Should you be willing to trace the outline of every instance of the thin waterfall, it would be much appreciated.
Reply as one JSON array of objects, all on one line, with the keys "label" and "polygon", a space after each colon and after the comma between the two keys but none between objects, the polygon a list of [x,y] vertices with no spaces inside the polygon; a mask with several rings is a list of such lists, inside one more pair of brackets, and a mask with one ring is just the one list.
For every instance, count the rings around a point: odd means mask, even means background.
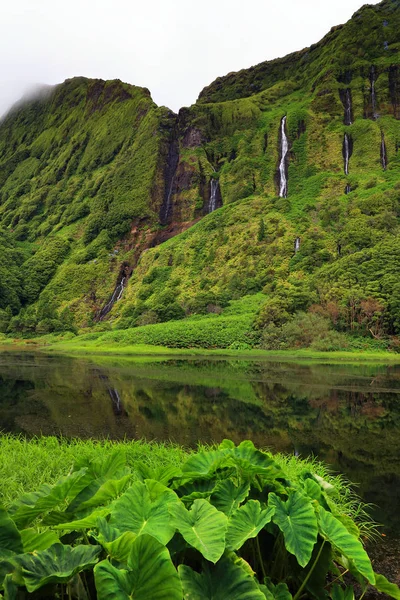
[{"label": "thin waterfall", "polygon": [[345,89],[339,89],[340,98],[342,102],[344,109],[344,124],[348,126],[352,124],[352,97],[350,87]]},{"label": "thin waterfall", "polygon": [[219,183],[218,179],[212,178],[210,181],[210,196],[208,208],[208,213],[210,213],[216,210],[217,206]]},{"label": "thin waterfall", "polygon": [[344,138],[343,147],[344,167],[344,171],[347,176],[349,173],[349,162],[351,154],[351,150],[350,139],[347,133],[345,133]]},{"label": "thin waterfall", "polygon": [[375,121],[377,118],[377,106],[376,97],[375,86],[376,76],[375,67],[371,65],[370,76],[370,91],[371,95],[372,113],[372,117]]},{"label": "thin waterfall", "polygon": [[115,388],[107,387],[109,395],[111,399],[112,403],[113,411],[115,415],[121,415],[123,411],[122,404],[118,391]]},{"label": "thin waterfall", "polygon": [[98,319],[99,321],[103,320],[106,315],[110,312],[116,302],[120,300],[123,294],[126,284],[127,277],[123,276],[121,280],[117,284],[110,299],[104,307],[100,311]]},{"label": "thin waterfall", "polygon": [[286,121],[287,117],[283,116],[281,123],[281,155],[279,167],[280,182],[280,186],[279,197],[283,198],[287,197],[288,190],[287,177],[287,158],[289,146],[288,139],[286,135]]},{"label": "thin waterfall", "polygon": [[348,195],[352,190],[350,184],[347,184],[345,188],[345,194]]},{"label": "thin waterfall", "polygon": [[300,250],[300,246],[301,240],[298,236],[295,240],[294,248],[295,252],[295,254]]},{"label": "thin waterfall", "polygon": [[381,158],[381,163],[383,170],[386,170],[387,166],[387,153],[385,139],[383,131],[382,130],[381,137],[381,152],[380,150]]}]

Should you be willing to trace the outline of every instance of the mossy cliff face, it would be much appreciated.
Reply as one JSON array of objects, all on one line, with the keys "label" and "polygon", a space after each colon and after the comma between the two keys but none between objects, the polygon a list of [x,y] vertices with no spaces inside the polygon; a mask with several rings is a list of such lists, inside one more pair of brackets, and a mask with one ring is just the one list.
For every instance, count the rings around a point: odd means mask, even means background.
[{"label": "mossy cliff face", "polygon": [[[23,307],[22,318],[14,317],[12,327],[25,331],[58,327],[55,320],[91,325],[123,276],[128,283],[106,318],[122,327],[175,318],[225,305],[230,299],[262,291],[268,303],[274,298],[289,313],[317,304],[324,307],[331,303],[356,312],[361,303],[372,297],[379,303],[388,333],[400,332],[400,289],[395,277],[400,267],[398,243],[400,204],[400,1],[386,0],[379,5],[362,7],[347,24],[335,28],[319,43],[298,53],[220,78],[202,91],[196,104],[175,114],[154,104],[148,91],[115,81],[72,79],[25,105],[16,108],[0,123],[0,221],[7,234],[1,252],[14,281],[11,291],[0,280],[0,309],[10,305],[14,315]],[[289,143],[288,198],[279,198],[280,129],[284,115]],[[348,141],[349,175],[345,175],[345,134]],[[51,316],[43,307],[54,306]],[[219,209],[208,216],[211,207]]]}]

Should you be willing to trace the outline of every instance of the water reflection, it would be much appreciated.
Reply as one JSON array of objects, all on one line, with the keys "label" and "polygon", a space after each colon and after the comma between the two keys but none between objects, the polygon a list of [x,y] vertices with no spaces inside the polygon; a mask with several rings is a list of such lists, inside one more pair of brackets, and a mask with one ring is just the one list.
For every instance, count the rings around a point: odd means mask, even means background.
[{"label": "water reflection", "polygon": [[397,513],[400,497],[400,366],[299,364],[258,361],[141,358],[136,360],[99,359],[95,361],[30,353],[0,353],[0,426],[3,430],[32,435],[41,433],[96,438],[141,438],[176,441],[187,446],[195,446],[198,441],[206,442],[219,441],[227,436],[237,442],[250,437],[257,445],[302,455],[315,454],[359,484],[364,500],[380,505],[388,526],[400,530],[400,517]]}]

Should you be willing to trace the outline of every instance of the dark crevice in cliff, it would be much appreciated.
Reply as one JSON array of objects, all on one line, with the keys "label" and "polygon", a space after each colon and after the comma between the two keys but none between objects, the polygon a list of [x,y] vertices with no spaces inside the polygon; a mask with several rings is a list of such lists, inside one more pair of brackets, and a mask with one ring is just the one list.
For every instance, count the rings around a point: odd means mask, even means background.
[{"label": "dark crevice in cliff", "polygon": [[159,215],[160,223],[164,225],[171,221],[173,210],[173,201],[175,177],[179,161],[179,147],[178,134],[177,119],[175,115],[171,118],[171,122],[168,140],[168,148],[164,170],[164,180],[165,184],[163,201]]}]

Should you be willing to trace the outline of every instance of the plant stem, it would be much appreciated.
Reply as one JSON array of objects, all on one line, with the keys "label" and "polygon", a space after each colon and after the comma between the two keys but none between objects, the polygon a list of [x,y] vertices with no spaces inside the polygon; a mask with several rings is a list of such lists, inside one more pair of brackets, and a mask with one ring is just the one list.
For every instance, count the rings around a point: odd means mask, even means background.
[{"label": "plant stem", "polygon": [[68,596],[68,600],[72,600],[71,587],[70,581],[69,583],[68,581],[67,588]]},{"label": "plant stem", "polygon": [[90,543],[87,535],[85,530],[82,530],[83,538],[86,544],[89,545],[90,545]]},{"label": "plant stem", "polygon": [[266,578],[266,573],[264,567],[261,551],[259,541],[258,535],[256,538],[256,543],[258,554],[260,564],[264,579]]},{"label": "plant stem", "polygon": [[294,600],[298,600],[298,597],[299,599],[301,593],[306,585],[312,573],[318,562],[325,544],[325,540],[323,540],[319,551],[314,562],[302,583],[299,589],[293,599]]},{"label": "plant stem", "polygon": [[345,574],[347,574],[349,571],[347,568],[340,576],[336,577],[333,581],[329,582],[329,584],[325,586],[325,589],[333,585],[338,580],[343,578]]}]

